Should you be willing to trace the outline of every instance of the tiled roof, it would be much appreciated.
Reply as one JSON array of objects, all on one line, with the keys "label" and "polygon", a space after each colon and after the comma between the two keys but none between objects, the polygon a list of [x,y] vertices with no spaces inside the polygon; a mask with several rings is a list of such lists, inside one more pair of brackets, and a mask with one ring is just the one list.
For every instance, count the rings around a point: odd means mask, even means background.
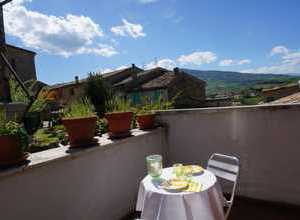
[{"label": "tiled roof", "polygon": [[287,104],[300,103],[300,92],[293,94],[279,99],[271,102],[268,104]]},{"label": "tiled roof", "polygon": [[[100,75],[102,75],[104,79],[108,79],[112,77],[127,71],[133,68],[131,67],[127,67],[129,68],[126,68],[110,72],[106,73]],[[72,86],[76,84],[75,80],[70,82],[62,83],[55,84],[51,86],[51,89],[55,89],[63,87]],[[79,82],[81,84],[86,82],[87,78],[82,78],[84,79],[80,79]],[[135,67],[135,71],[143,71],[143,70],[137,67]],[[125,75],[125,80],[120,81],[122,82],[125,81],[129,78],[132,78],[130,77],[126,77]],[[118,84],[121,82],[117,83]]]},{"label": "tiled roof", "polygon": [[150,89],[163,88],[168,86],[175,80],[176,76],[174,72],[170,71],[166,72],[162,75],[151,80],[141,85],[141,88],[144,89]]},{"label": "tiled roof", "polygon": [[[140,80],[146,77],[151,77],[151,75],[155,76],[158,72],[159,73],[163,74],[163,72],[167,72],[167,70],[163,68],[158,67],[156,68],[155,68],[148,70],[143,71],[138,73],[137,75],[137,79],[138,80],[142,81]],[[120,86],[125,85],[132,82],[134,80],[136,80],[136,79],[133,79],[135,78],[131,76],[123,80],[116,84],[116,86]],[[140,83],[144,83],[142,82],[144,81],[140,82]]]},{"label": "tiled roof", "polygon": [[294,83],[290,83],[292,84],[289,84],[281,86],[275,86],[277,87],[263,89],[262,92],[266,92],[280,90],[285,88],[296,87],[294,86],[298,87],[298,84]]},{"label": "tiled roof", "polygon": [[[127,67],[129,68],[125,68],[123,69],[117,70],[110,72],[109,72],[102,74],[103,78],[107,78],[120,73],[128,70],[132,69],[132,67]],[[143,71],[143,70],[135,66],[134,68],[137,70],[142,71]]]},{"label": "tiled roof", "polygon": [[6,46],[14,49],[29,53],[35,55],[37,54],[33,51],[29,50],[23,48],[8,44],[6,44]]}]

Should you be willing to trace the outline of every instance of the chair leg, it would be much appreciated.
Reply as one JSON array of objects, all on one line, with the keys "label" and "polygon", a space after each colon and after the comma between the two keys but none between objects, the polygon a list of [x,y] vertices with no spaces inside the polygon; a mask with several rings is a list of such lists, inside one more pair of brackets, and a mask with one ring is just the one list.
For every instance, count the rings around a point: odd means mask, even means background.
[{"label": "chair leg", "polygon": [[227,209],[225,213],[225,220],[228,220],[228,217],[230,213],[232,207],[232,203]]}]

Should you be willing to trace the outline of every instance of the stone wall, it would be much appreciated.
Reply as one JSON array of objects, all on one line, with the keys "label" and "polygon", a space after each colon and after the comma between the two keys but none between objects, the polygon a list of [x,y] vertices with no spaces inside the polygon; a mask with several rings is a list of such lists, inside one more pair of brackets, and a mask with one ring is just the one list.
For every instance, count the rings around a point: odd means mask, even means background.
[{"label": "stone wall", "polygon": [[8,60],[15,69],[18,74],[18,75],[24,82],[30,80],[36,80],[37,78],[36,74],[35,61],[35,53],[19,48],[13,46],[7,45],[7,56]]},{"label": "stone wall", "polygon": [[22,116],[26,109],[27,105],[28,104],[22,103],[0,103],[0,109],[4,109],[4,110],[6,114],[6,118],[9,120],[13,120],[18,119]]},{"label": "stone wall", "polygon": [[176,82],[168,87],[168,96],[170,100],[173,96],[179,95],[174,104],[175,108],[192,108],[203,107],[205,104],[206,93],[205,90],[206,85],[204,81],[200,81],[200,80],[186,74],[177,73],[178,75],[176,78]]}]

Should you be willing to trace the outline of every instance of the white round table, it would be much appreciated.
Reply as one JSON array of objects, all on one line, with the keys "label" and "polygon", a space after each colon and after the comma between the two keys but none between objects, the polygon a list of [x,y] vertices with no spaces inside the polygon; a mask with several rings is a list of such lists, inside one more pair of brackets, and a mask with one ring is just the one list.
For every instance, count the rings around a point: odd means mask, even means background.
[{"label": "white round table", "polygon": [[[206,170],[201,174],[193,176],[193,181],[196,181],[202,184],[202,188],[201,192],[169,192],[161,188],[157,182],[153,181],[152,177],[148,175],[141,181],[138,196],[136,210],[142,212],[142,219],[147,220],[224,220],[224,214],[222,201],[223,201],[222,193],[218,184],[216,176],[208,170]],[[173,168],[164,168],[161,178],[164,179],[171,179],[173,175]]]}]

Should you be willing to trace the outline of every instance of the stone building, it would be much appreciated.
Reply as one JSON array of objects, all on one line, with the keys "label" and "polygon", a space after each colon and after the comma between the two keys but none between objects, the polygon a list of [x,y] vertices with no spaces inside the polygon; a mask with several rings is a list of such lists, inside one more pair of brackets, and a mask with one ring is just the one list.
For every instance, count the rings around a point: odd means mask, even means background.
[{"label": "stone building", "polygon": [[16,71],[23,82],[25,82],[29,80],[37,80],[35,64],[35,59],[36,53],[32,51],[21,48],[11,45],[7,44],[7,56],[8,60],[12,66]]},{"label": "stone building", "polygon": [[[31,82],[35,81],[35,88],[39,88],[45,85],[44,83],[36,81],[37,77],[36,74],[35,61],[35,57],[36,53],[22,48],[17,47],[12,45],[6,44],[6,57],[11,66],[14,68],[22,82],[27,86],[26,82],[32,81]],[[9,87],[8,80],[11,76],[12,78],[12,74],[6,65],[1,65],[0,70],[1,74],[0,81],[0,102],[12,102],[10,95],[11,91],[9,92],[10,88]],[[34,94],[38,91],[36,90],[30,92]],[[32,85],[31,83],[27,85]]]},{"label": "stone building", "polygon": [[[111,85],[116,94],[131,100],[134,105],[138,105],[141,104],[144,97],[148,97],[153,101],[163,98],[165,100],[171,100],[174,96],[178,96],[174,104],[176,108],[184,108],[203,107],[205,103],[205,92],[206,82],[180,70],[181,69],[176,68],[172,71],[161,68],[156,68],[144,71],[134,65],[131,67],[103,74],[103,79]],[[48,96],[52,96],[60,105],[67,105],[79,97],[84,95],[84,88],[86,84],[86,79],[80,80],[78,79],[69,83],[53,85],[48,94]]]},{"label": "stone building", "polygon": [[159,67],[149,70],[143,71],[133,75],[114,85],[114,88],[124,94],[128,98],[132,100],[133,104],[138,105],[142,103],[143,97],[149,97],[152,101],[156,101],[160,98],[170,101],[173,97],[177,97],[174,104],[174,107],[179,108],[188,108],[203,107],[205,102],[205,92],[206,82],[182,71],[178,67],[171,71]]},{"label": "stone building", "polygon": [[[60,106],[64,106],[69,104],[73,102],[75,100],[85,95],[85,88],[87,80],[88,79],[81,79],[81,80],[76,76],[75,75],[75,80],[70,82],[57,84],[50,87],[50,89],[47,95],[48,98],[51,99],[56,100],[56,101]],[[130,76],[131,74],[139,72],[144,70],[139,68],[134,66],[134,67],[125,68],[123,69],[110,72],[102,74],[103,77],[106,81],[107,82],[113,86],[120,81],[121,81]]]}]

